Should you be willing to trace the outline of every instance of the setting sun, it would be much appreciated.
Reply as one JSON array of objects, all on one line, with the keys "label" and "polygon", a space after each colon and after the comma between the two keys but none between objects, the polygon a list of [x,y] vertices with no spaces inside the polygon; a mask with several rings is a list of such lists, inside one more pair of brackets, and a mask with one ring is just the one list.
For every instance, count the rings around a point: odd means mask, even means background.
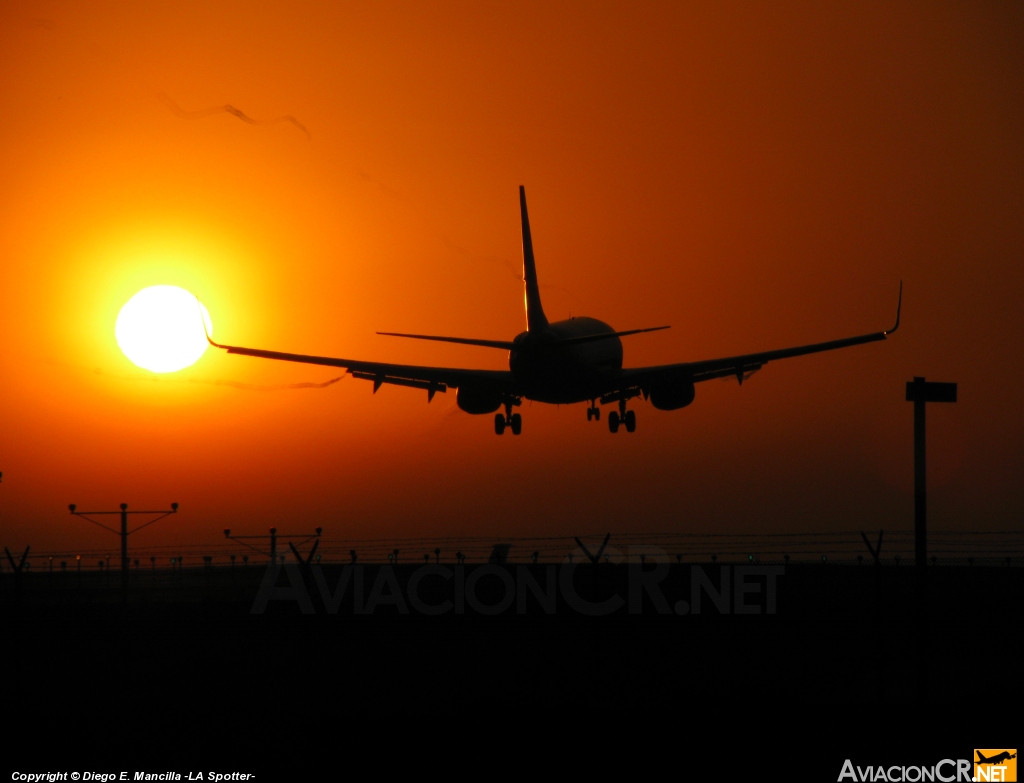
[{"label": "setting sun", "polygon": [[136,365],[156,373],[174,372],[192,365],[202,356],[208,345],[199,316],[201,312],[207,331],[212,335],[213,328],[209,313],[193,294],[177,286],[158,285],[146,288],[134,295],[121,309],[116,322],[115,333],[118,344],[125,355]]}]

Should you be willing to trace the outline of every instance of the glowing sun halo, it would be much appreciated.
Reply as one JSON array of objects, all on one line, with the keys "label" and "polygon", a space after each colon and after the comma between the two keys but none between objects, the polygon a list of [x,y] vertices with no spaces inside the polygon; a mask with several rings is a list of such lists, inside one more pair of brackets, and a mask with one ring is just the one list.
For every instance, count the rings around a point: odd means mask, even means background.
[{"label": "glowing sun halo", "polygon": [[208,311],[193,294],[177,286],[160,285],[146,288],[135,294],[120,310],[115,327],[116,340],[124,354],[136,365],[156,373],[174,372],[194,364],[204,353],[208,345],[200,317],[200,311],[208,332],[212,335],[213,329]]}]

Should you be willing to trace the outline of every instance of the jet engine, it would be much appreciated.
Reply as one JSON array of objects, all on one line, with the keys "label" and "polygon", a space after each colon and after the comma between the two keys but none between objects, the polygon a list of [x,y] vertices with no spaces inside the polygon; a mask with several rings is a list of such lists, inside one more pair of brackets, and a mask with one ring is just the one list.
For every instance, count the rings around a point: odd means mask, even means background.
[{"label": "jet engine", "polygon": [[650,401],[655,408],[662,410],[673,410],[682,408],[692,403],[695,397],[695,387],[692,381],[680,379],[673,381],[659,383],[651,387],[649,397]]},{"label": "jet engine", "polygon": [[471,414],[487,414],[498,410],[502,403],[501,394],[484,386],[464,385],[458,388],[457,395],[457,404],[460,409]]}]

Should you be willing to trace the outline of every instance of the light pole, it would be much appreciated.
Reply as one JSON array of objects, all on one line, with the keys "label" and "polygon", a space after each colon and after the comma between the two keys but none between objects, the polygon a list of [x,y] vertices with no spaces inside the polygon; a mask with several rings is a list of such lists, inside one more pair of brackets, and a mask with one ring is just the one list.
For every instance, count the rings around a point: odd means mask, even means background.
[{"label": "light pole", "polygon": [[924,377],[915,377],[913,381],[906,383],[906,401],[914,403],[915,510],[915,565],[917,588],[918,618],[919,628],[917,658],[918,699],[923,703],[927,699],[929,678],[927,653],[929,649],[927,615],[928,572],[927,567],[927,513],[926,490],[926,403],[957,403],[957,383],[927,382]]},{"label": "light pole", "polygon": [[915,377],[913,381],[906,384],[906,401],[914,402],[914,449],[915,471],[915,560],[919,575],[923,574],[926,566],[927,552],[927,540],[926,463],[926,442],[925,417],[926,403],[935,402],[955,403],[957,399],[957,383],[926,382],[925,377]]},{"label": "light pole", "polygon": [[[242,539],[269,540],[269,553],[270,563],[275,564],[277,556],[277,542],[279,535],[276,527],[271,527],[268,536],[252,535],[232,535],[231,529],[224,529],[225,538],[235,541],[263,555],[268,555],[268,552],[248,543]],[[312,535],[303,533],[291,534],[279,534],[286,538],[304,538],[299,542],[299,546],[314,539],[318,540],[322,533],[322,527],[317,527]],[[245,556],[242,561],[247,564],[249,558]]]},{"label": "light pole", "polygon": [[[69,509],[72,515],[80,517],[108,531],[120,536],[121,540],[122,578],[122,590],[127,592],[129,574],[128,539],[129,535],[172,514],[176,514],[178,509],[178,503],[171,503],[171,510],[152,510],[129,511],[127,503],[121,503],[119,511],[92,511],[84,512],[76,511],[76,504],[69,504]],[[92,519],[91,516],[120,515],[120,531]],[[129,514],[157,516],[149,521],[129,531],[128,526],[128,518]]]}]

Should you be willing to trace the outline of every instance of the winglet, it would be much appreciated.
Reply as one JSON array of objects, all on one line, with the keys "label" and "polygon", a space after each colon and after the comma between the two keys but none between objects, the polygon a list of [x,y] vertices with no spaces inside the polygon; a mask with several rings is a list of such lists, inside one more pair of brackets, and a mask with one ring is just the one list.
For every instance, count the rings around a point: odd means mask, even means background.
[{"label": "winglet", "polygon": [[902,299],[902,279],[900,283],[898,303],[895,325],[889,330],[882,333],[888,335],[894,333],[899,328]]},{"label": "winglet", "polygon": [[204,316],[202,307],[197,297],[196,299],[197,307],[199,312],[200,318],[204,333],[209,344],[218,348],[226,348],[226,346],[219,344],[213,341],[206,326],[206,319]]}]

